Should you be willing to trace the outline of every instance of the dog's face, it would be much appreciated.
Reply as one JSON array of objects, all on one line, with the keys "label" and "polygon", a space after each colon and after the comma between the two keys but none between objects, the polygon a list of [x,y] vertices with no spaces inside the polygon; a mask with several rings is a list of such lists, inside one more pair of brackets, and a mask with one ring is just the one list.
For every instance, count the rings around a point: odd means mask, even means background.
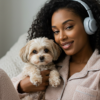
[{"label": "dog's face", "polygon": [[27,43],[25,47],[22,48],[20,52],[20,56],[24,62],[28,63],[29,62],[36,65],[46,65],[50,63],[54,60],[57,60],[60,55],[61,51],[61,50],[57,44],[53,42],[55,41],[48,39],[44,37],[40,37],[42,38],[37,38],[32,40]]}]

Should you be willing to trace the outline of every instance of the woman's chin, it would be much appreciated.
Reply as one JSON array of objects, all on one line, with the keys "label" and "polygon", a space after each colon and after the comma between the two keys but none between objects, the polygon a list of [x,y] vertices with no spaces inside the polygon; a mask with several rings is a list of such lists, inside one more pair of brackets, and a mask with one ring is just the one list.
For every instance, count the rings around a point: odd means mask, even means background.
[{"label": "woman's chin", "polygon": [[65,54],[71,56],[75,54],[75,51],[72,49],[68,50],[64,50]]}]

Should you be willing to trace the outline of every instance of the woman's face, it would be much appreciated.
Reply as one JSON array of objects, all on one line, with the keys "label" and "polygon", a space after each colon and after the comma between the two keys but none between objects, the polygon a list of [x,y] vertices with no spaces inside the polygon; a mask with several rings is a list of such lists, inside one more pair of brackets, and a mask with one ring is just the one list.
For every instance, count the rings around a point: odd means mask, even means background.
[{"label": "woman's face", "polygon": [[57,11],[53,13],[51,21],[51,25],[53,26],[51,26],[54,33],[54,37],[57,44],[59,44],[59,45],[64,51],[67,55],[73,55],[77,53],[81,50],[88,46],[89,45],[88,38],[88,36],[85,31],[83,25],[81,18],[73,12],[71,11],[73,10],[65,9],[61,9],[57,10]]}]

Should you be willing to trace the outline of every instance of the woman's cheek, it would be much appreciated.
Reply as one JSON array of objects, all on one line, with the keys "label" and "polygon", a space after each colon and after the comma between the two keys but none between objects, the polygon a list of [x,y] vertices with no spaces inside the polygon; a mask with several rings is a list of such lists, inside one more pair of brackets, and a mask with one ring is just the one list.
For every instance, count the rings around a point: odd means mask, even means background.
[{"label": "woman's cheek", "polygon": [[59,40],[58,36],[54,36],[55,41],[59,46],[60,44],[59,45]]}]

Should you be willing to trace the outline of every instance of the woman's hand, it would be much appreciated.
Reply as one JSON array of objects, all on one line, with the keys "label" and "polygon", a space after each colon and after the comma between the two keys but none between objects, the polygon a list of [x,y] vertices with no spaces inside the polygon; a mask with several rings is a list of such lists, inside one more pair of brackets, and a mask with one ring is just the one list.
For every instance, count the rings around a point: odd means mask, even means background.
[{"label": "woman's hand", "polygon": [[30,77],[26,77],[25,79],[21,80],[18,86],[18,92],[21,93],[28,93],[40,91],[45,91],[47,87],[49,84],[49,78],[50,70],[46,70],[41,72],[42,78],[42,84],[41,84],[38,86],[33,85],[30,81]]}]

